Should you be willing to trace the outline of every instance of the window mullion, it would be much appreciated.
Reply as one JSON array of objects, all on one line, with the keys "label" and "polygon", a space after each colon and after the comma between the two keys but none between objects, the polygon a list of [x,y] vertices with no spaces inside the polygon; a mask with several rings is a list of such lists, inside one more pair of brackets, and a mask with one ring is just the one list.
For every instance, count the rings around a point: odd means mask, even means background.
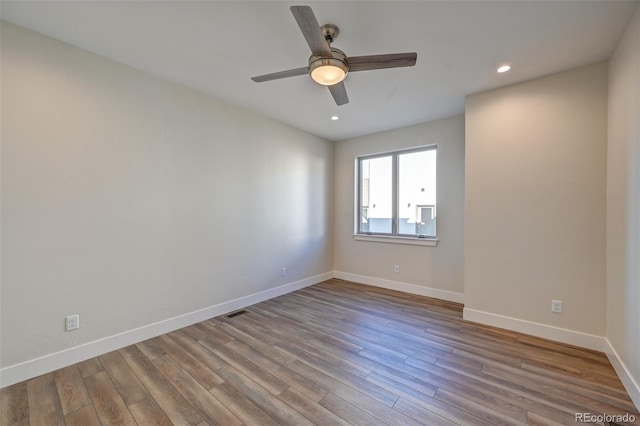
[{"label": "window mullion", "polygon": [[398,215],[398,205],[399,201],[398,180],[399,157],[397,153],[394,153],[392,159],[392,234],[397,235],[399,230]]},{"label": "window mullion", "polygon": [[359,158],[357,163],[358,167],[358,173],[357,180],[358,184],[357,195],[358,193],[356,209],[357,232],[359,233],[363,232],[362,229],[362,213],[363,187],[363,174],[362,170],[363,168],[362,164],[363,160]]}]

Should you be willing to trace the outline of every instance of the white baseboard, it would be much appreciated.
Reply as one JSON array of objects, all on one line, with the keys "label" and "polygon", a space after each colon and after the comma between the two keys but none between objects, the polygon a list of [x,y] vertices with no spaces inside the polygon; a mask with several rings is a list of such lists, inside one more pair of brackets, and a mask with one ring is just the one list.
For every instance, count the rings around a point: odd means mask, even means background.
[{"label": "white baseboard", "polygon": [[334,278],[337,278],[358,283],[366,284],[378,287],[405,292],[407,293],[430,297],[458,303],[464,303],[464,293],[455,292],[400,282],[388,280],[367,276],[349,273],[338,271],[334,271]]},{"label": "white baseboard", "polygon": [[529,321],[471,309],[465,307],[463,311],[463,319],[470,321],[514,331],[559,342],[603,352],[605,351],[605,338],[603,337],[571,330]]},{"label": "white baseboard", "polygon": [[605,338],[605,352],[608,358],[622,382],[626,390],[637,409],[640,411],[640,385],[636,379],[632,375],[625,364],[622,360],[609,340]]},{"label": "white baseboard", "polygon": [[4,387],[95,357],[175,330],[261,302],[332,278],[334,273],[328,272],[239,298],[178,316],[77,346],[21,363],[0,369],[0,388]]}]

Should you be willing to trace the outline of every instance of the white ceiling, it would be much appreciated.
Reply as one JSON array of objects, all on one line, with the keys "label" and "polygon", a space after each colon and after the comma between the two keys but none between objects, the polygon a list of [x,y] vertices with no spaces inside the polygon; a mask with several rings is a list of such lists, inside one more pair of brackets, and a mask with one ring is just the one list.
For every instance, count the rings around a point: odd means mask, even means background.
[{"label": "white ceiling", "polygon": [[[1,18],[150,73],[191,87],[331,140],[339,140],[463,113],[465,95],[608,59],[638,2],[598,1],[512,1],[508,2],[418,1],[316,1],[310,2],[264,1],[1,1]],[[250,81],[253,76],[307,65],[309,49],[289,9],[292,4],[306,4],[312,7],[320,24],[331,22],[339,26],[340,34],[334,45],[352,56],[415,51],[418,55],[416,67],[349,73],[345,82],[350,99],[349,104],[337,108],[327,89],[314,83],[306,76],[261,83]],[[494,70],[502,63],[512,63],[512,71],[499,76]],[[330,121],[331,115],[339,115],[340,121]]]}]

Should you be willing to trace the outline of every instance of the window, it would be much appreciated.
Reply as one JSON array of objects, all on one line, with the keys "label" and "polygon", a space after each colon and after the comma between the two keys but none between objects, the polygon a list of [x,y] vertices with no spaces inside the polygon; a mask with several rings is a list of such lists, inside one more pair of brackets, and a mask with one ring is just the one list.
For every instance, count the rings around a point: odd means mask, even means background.
[{"label": "window", "polygon": [[359,157],[356,162],[358,179],[357,198],[358,211],[356,229],[357,235],[369,235],[426,238],[434,239],[436,235],[436,165],[437,147],[431,146],[376,155]]}]

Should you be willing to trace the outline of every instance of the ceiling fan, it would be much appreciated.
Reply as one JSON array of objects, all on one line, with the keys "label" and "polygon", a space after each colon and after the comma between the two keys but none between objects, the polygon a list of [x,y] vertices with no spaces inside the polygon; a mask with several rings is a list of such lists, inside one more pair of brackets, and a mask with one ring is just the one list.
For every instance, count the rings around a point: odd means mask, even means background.
[{"label": "ceiling fan", "polygon": [[339,31],[338,27],[332,24],[327,24],[320,26],[310,6],[291,6],[291,11],[305,39],[311,50],[308,66],[252,77],[254,82],[261,82],[302,75],[309,74],[316,83],[327,86],[337,105],[339,106],[350,102],[343,82],[348,72],[414,66],[418,55],[414,52],[349,57],[342,51],[330,45],[337,38]]}]

